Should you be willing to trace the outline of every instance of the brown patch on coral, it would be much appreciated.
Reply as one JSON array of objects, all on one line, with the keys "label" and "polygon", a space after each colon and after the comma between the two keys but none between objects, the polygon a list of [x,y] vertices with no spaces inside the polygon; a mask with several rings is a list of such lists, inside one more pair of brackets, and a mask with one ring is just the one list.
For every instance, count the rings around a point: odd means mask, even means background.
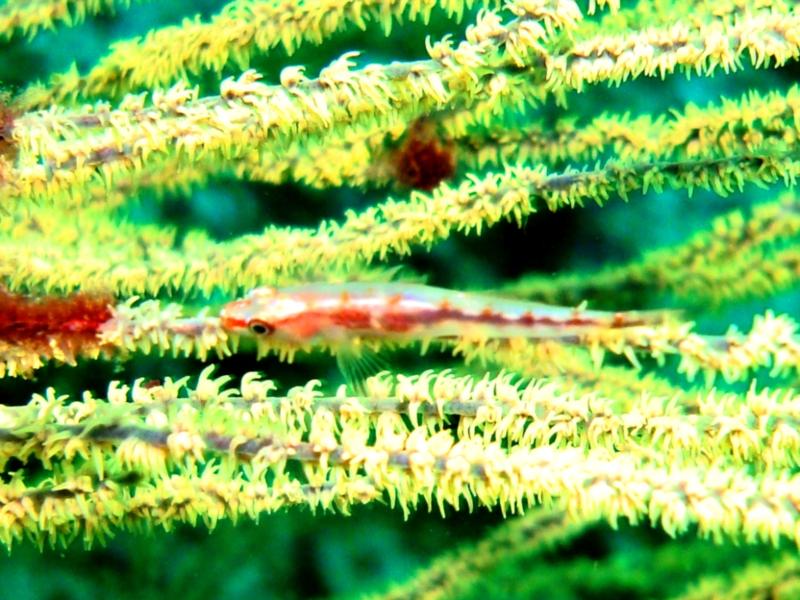
[{"label": "brown patch on coral", "polygon": [[11,96],[6,92],[0,91],[0,157],[11,158],[14,152],[14,146],[12,138],[12,134],[15,116],[15,113],[11,105]]},{"label": "brown patch on coral", "polygon": [[10,104],[11,96],[6,92],[0,91],[0,184],[4,183],[8,178],[7,174],[10,169],[10,166],[16,155],[16,146],[12,138],[12,134],[15,116],[15,112]]},{"label": "brown patch on coral", "polygon": [[402,145],[393,155],[392,160],[396,179],[403,185],[422,190],[431,190],[444,180],[451,178],[455,171],[455,158],[452,148],[443,145],[436,136],[433,125],[429,122],[423,119],[412,124]]},{"label": "brown patch on coral", "polygon": [[102,325],[112,317],[111,307],[114,303],[113,295],[78,293],[63,297],[54,296],[32,297],[13,293],[0,288],[0,340],[5,346],[19,347],[30,353],[51,357],[59,351],[70,361],[78,353],[99,350],[98,334]]}]

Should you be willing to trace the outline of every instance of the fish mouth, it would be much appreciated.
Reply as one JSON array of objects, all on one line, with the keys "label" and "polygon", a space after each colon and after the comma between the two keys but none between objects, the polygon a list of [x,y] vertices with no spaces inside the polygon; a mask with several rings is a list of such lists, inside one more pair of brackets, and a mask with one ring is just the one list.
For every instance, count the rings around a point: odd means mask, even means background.
[{"label": "fish mouth", "polygon": [[220,314],[220,323],[223,329],[230,331],[239,331],[247,328],[248,322],[237,313],[238,303],[233,303],[233,305],[229,305],[223,308]]},{"label": "fish mouth", "polygon": [[222,328],[228,331],[239,331],[247,329],[247,323],[244,319],[222,315],[220,318],[220,324]]},{"label": "fish mouth", "polygon": [[223,306],[219,314],[220,323],[222,328],[229,331],[237,331],[246,330],[248,326],[248,319],[244,318],[247,313],[247,309],[249,305],[248,301],[244,299],[240,299],[229,303]]}]

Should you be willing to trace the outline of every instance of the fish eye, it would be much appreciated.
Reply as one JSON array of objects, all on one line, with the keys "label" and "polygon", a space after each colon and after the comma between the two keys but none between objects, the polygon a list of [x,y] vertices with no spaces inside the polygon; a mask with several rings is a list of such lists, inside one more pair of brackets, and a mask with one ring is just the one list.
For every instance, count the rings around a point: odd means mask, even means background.
[{"label": "fish eye", "polygon": [[265,335],[273,332],[274,328],[270,324],[260,320],[253,320],[248,323],[248,329],[253,333],[257,335]]}]

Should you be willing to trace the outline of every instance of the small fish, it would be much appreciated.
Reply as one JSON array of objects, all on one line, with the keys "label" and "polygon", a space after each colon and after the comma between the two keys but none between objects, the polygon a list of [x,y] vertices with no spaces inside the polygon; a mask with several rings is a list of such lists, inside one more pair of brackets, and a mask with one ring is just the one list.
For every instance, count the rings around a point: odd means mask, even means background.
[{"label": "small fish", "polygon": [[352,282],[339,284],[314,283],[282,288],[256,288],[240,299],[226,305],[220,314],[222,327],[233,333],[246,333],[292,345],[325,344],[341,347],[349,342],[377,340],[405,342],[420,340],[459,338],[503,339],[508,338],[549,339],[572,339],[576,336],[596,329],[633,327],[656,324],[664,320],[665,312],[609,312],[554,306],[479,293],[460,292],[425,285],[399,282],[383,283],[365,283]]}]

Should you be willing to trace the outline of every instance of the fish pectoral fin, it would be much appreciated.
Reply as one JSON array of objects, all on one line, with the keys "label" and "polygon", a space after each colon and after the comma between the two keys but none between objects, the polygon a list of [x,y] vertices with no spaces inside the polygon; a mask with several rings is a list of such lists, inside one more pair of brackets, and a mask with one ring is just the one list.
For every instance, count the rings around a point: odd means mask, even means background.
[{"label": "fish pectoral fin", "polygon": [[337,365],[349,388],[362,396],[366,391],[365,383],[368,378],[388,369],[388,363],[378,355],[376,351],[370,348],[362,346],[357,347],[345,346],[336,351]]}]

